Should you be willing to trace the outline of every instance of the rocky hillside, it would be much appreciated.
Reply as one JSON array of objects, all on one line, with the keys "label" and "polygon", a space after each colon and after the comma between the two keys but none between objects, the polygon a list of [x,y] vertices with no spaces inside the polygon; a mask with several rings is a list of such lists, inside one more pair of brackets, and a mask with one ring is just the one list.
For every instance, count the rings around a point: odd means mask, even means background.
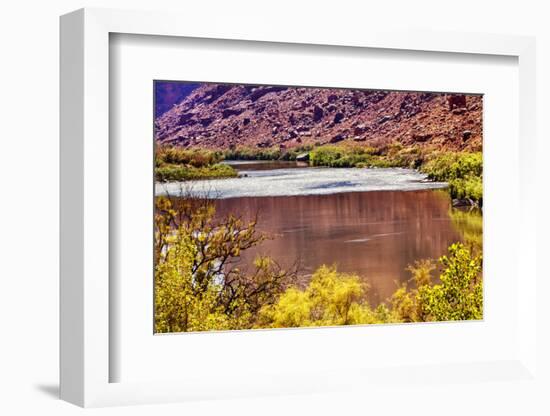
[{"label": "rocky hillside", "polygon": [[418,144],[429,144],[445,150],[480,150],[482,143],[482,96],[378,91],[241,85],[203,84],[192,92],[180,103],[155,120],[156,142],[181,146],[221,149],[237,146],[290,148],[307,144],[324,144],[348,141],[375,147],[379,147],[397,140],[405,145]]}]

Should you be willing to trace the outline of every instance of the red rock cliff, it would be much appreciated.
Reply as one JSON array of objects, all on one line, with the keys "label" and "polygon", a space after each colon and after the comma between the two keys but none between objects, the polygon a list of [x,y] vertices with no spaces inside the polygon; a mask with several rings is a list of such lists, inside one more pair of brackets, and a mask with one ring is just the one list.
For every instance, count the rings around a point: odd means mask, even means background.
[{"label": "red rock cliff", "polygon": [[323,144],[347,141],[377,147],[396,140],[405,145],[418,144],[429,144],[442,149],[463,150],[480,150],[482,143],[482,96],[471,95],[335,89],[213,84],[203,84],[170,110],[155,120],[156,139],[159,143],[172,144],[187,147],[224,148],[241,145],[260,148],[276,146],[288,148],[306,144]]}]

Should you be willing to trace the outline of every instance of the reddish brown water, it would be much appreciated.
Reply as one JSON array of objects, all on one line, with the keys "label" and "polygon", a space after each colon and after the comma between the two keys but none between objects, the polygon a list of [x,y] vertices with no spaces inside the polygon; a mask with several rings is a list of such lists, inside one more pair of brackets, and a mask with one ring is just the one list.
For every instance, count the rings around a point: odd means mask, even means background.
[{"label": "reddish brown water", "polygon": [[342,193],[327,195],[234,198],[216,200],[218,215],[237,214],[247,217],[259,213],[259,230],[269,233],[273,238],[259,246],[245,252],[241,259],[241,267],[249,266],[257,254],[269,255],[283,265],[288,266],[298,260],[301,266],[300,273],[306,278],[322,264],[336,264],[339,270],[357,274],[368,281],[371,287],[369,297],[372,304],[388,298],[401,283],[411,278],[406,266],[417,260],[427,258],[437,258],[445,253],[449,244],[461,240],[460,234],[453,224],[449,214],[450,200],[447,192],[443,190],[424,190],[420,191],[383,191]]}]

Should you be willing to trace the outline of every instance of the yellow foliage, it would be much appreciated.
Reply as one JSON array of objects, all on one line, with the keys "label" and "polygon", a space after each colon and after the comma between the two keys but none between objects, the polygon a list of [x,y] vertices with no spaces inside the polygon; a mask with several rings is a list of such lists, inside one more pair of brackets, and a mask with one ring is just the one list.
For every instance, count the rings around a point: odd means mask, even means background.
[{"label": "yellow foliage", "polygon": [[464,244],[456,243],[448,247],[449,255],[440,257],[439,261],[444,267],[439,277],[440,283],[433,285],[431,274],[435,267],[432,261],[428,260],[417,261],[407,269],[412,273],[412,279],[415,283],[415,288],[408,290],[406,284],[400,287],[392,296],[390,300],[393,312],[402,322],[416,322],[483,319],[482,259],[480,254],[475,256]]},{"label": "yellow foliage", "polygon": [[249,315],[244,310],[236,317],[227,315],[218,301],[221,286],[212,280],[207,286],[198,287],[192,273],[192,266],[196,253],[196,249],[183,229],[179,229],[175,243],[168,247],[162,262],[158,263],[155,272],[155,322],[156,332],[178,332],[233,329],[237,329],[249,319]]},{"label": "yellow foliage", "polygon": [[233,259],[243,251],[262,242],[264,237],[255,232],[256,221],[246,223],[235,216],[214,220],[214,207],[207,201],[184,201],[177,205],[166,199],[160,197],[157,202],[155,240],[155,332],[173,332],[265,328],[279,328],[454,320],[483,319],[482,257],[477,248],[472,249],[460,243],[450,245],[448,254],[438,259],[442,266],[437,284],[432,283],[432,274],[436,268],[433,260],[421,260],[408,267],[412,275],[413,288],[409,289],[406,283],[399,287],[387,301],[372,308],[366,299],[368,285],[356,275],[337,272],[337,268],[324,265],[318,268],[305,288],[297,287],[295,281],[296,274],[283,271],[271,257],[258,256],[253,263],[253,270],[246,273],[233,266]]},{"label": "yellow foliage", "polygon": [[260,314],[258,327],[286,328],[291,327],[348,325],[374,323],[381,322],[381,319],[388,319],[385,315],[386,310],[380,309],[374,312],[365,300],[367,286],[357,276],[337,272],[336,268],[323,265],[313,275],[311,281],[305,290],[300,290],[296,288],[289,288],[279,299],[277,303],[266,306],[260,310]]},{"label": "yellow foliage", "polygon": [[415,295],[408,291],[406,285],[403,285],[397,289],[390,298],[390,302],[392,306],[392,310],[395,315],[399,321],[404,322],[413,322],[417,321],[419,317],[418,310],[418,306],[415,297]]},{"label": "yellow foliage", "polygon": [[441,257],[440,262],[445,267],[440,276],[441,284],[433,284],[431,273],[436,269],[432,260],[419,260],[409,267],[415,286],[409,290],[406,283],[398,288],[389,299],[389,306],[382,302],[373,310],[365,298],[367,287],[357,276],[337,272],[335,267],[321,266],[314,274],[308,286],[303,290],[290,288],[272,305],[268,305],[262,308],[256,326],[277,328],[315,326],[326,326],[450,320],[461,319],[481,319],[483,312],[481,271],[481,258],[477,256],[473,257],[467,248],[458,243],[449,246],[449,256]]},{"label": "yellow foliage", "polygon": [[273,302],[286,286],[286,280],[293,274],[282,270],[270,257],[260,257],[254,262],[255,269],[247,274],[232,265],[241,252],[262,242],[264,237],[255,231],[255,221],[246,223],[241,219],[231,215],[225,218],[215,219],[215,208],[209,200],[191,199],[175,201],[160,196],[157,200],[155,222],[155,332],[175,332],[241,329],[251,328],[260,307]]}]

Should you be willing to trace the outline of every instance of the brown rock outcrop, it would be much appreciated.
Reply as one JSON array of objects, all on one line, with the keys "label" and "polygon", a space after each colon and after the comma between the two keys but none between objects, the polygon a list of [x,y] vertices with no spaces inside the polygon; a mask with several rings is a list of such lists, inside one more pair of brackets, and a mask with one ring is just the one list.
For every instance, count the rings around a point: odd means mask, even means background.
[{"label": "brown rock outcrop", "polygon": [[203,84],[167,112],[155,120],[155,133],[157,142],[184,146],[220,149],[242,145],[252,147],[278,146],[288,148],[306,144],[322,144],[348,141],[376,147],[396,141],[406,145],[419,144],[454,150],[480,150],[482,143],[482,97],[475,95],[403,92],[270,86]]}]

